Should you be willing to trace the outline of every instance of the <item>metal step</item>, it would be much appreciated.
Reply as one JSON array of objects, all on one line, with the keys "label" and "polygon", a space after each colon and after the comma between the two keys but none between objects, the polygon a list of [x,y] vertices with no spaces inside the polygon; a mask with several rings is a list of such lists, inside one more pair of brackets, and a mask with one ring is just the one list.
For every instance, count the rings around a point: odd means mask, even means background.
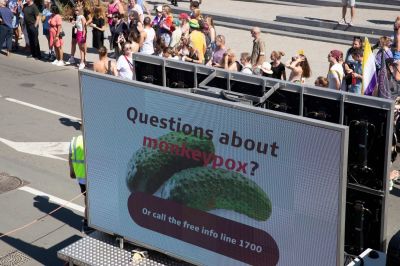
[{"label": "metal step", "polygon": [[[342,5],[340,0],[246,0],[246,1],[259,3],[274,4],[279,4],[281,5],[285,3],[292,3],[313,6],[338,7],[341,7]],[[400,1],[396,0],[395,1],[391,0],[365,0],[363,1],[357,0],[356,4],[356,8],[365,9],[384,10],[388,10],[393,11],[400,10]]]},{"label": "metal step", "polygon": [[[355,35],[361,35],[358,33],[350,32],[346,31],[331,29],[320,28],[303,25],[298,25],[291,23],[280,22],[276,21],[256,20],[235,16],[225,16],[225,14],[210,12],[205,12],[205,15],[209,15],[213,17],[215,23],[218,25],[239,29],[249,30],[250,28],[255,26],[260,27],[263,32],[268,32],[274,34],[298,38],[343,44],[350,44]],[[381,35],[364,34],[360,37],[368,37],[371,43],[376,43]],[[186,12],[186,10],[179,8],[174,8],[173,13],[178,14],[182,12]]]},{"label": "metal step", "polygon": [[[320,41],[323,42],[340,44],[345,45],[351,45],[352,41],[350,40],[344,40],[340,39],[323,37],[319,36],[312,35],[293,32],[287,31],[277,30],[269,28],[260,28],[262,32],[267,33],[289,37],[301,39]],[[232,28],[249,31],[253,26],[249,26],[245,25],[231,23],[220,21],[214,21],[217,26],[221,26],[225,27]]]},{"label": "metal step", "polygon": [[290,23],[300,25],[330,29],[335,30],[339,30],[349,32],[382,36],[390,36],[394,33],[390,26],[383,27],[379,26],[374,27],[367,25],[356,25],[350,27],[346,25],[338,25],[337,21],[327,20],[318,18],[304,17],[296,16],[278,15],[275,21],[279,22]]}]

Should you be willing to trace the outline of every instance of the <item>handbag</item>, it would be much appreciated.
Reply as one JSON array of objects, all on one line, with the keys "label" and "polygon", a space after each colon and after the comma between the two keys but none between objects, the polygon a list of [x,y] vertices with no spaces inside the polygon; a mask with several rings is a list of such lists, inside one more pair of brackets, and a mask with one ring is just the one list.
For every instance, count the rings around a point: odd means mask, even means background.
[{"label": "handbag", "polygon": [[59,38],[61,38],[65,36],[65,32],[62,30],[59,34]]}]

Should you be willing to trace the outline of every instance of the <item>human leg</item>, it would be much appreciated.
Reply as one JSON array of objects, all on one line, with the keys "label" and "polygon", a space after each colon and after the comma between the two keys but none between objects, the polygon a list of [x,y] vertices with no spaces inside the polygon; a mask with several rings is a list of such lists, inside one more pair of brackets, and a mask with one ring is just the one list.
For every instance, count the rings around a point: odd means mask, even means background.
[{"label": "human leg", "polygon": [[342,0],[342,17],[339,21],[338,23],[342,25],[345,25],[346,24],[346,20],[347,6],[347,0]]},{"label": "human leg", "polygon": [[34,28],[33,24],[32,26],[26,25],[26,29],[28,37],[29,43],[29,45],[31,56],[35,57],[34,56],[35,52],[34,43],[34,30],[31,28]]},{"label": "human leg", "polygon": [[31,53],[33,57],[37,58],[41,58],[40,48],[39,44],[38,35],[38,28],[33,25],[30,25],[27,27],[29,40]]},{"label": "human leg", "polygon": [[6,35],[6,41],[7,55],[9,55],[9,53],[12,49],[12,43],[13,29],[11,28],[7,28]]},{"label": "human leg", "polygon": [[351,6],[351,20],[349,24],[352,25],[353,25],[355,17],[355,2],[354,5]]},{"label": "human leg", "polygon": [[13,29],[14,39],[14,49],[18,49],[19,43],[19,39],[21,35],[21,30],[19,26],[19,24],[17,27]]},{"label": "human leg", "polygon": [[8,27],[6,25],[0,24],[0,51],[3,47],[2,48],[3,44],[6,39],[7,33],[7,29]]},{"label": "human leg", "polygon": [[73,37],[71,40],[71,52],[70,57],[67,63],[68,64],[75,64],[75,58],[74,58],[76,50],[77,41],[76,38]]}]

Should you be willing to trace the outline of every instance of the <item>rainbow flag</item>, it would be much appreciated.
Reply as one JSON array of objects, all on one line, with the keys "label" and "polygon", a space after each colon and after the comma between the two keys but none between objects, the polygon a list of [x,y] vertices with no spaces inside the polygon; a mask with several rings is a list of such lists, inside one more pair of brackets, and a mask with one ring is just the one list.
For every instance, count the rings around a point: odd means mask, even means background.
[{"label": "rainbow flag", "polygon": [[365,39],[364,45],[364,49],[362,67],[363,76],[362,83],[362,87],[361,94],[368,95],[372,95],[376,88],[378,83],[376,70],[375,57],[373,53],[372,52],[371,46],[367,37]]}]

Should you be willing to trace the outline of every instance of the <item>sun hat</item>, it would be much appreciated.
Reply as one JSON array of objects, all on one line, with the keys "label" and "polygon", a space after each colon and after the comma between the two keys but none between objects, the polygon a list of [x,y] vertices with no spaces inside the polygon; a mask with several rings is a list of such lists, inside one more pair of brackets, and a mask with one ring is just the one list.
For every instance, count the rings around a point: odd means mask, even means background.
[{"label": "sun hat", "polygon": [[189,25],[190,27],[195,29],[199,29],[200,27],[199,23],[197,19],[192,19],[189,21]]},{"label": "sun hat", "polygon": [[264,62],[261,66],[261,68],[260,68],[264,73],[268,74],[272,74],[274,72],[271,69],[272,67],[270,63],[268,62]]}]

